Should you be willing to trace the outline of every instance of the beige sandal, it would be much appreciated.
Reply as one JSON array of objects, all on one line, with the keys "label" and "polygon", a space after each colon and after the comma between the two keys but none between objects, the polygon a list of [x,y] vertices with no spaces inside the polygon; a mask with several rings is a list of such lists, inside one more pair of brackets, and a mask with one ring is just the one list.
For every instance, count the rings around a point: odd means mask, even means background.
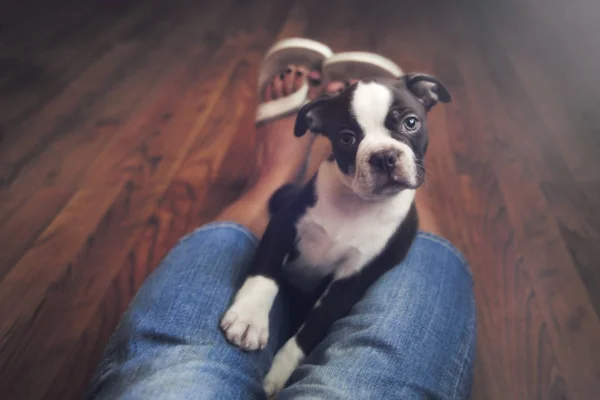
[{"label": "beige sandal", "polygon": [[[333,54],[330,48],[319,42],[303,38],[291,38],[279,41],[266,53],[261,66],[259,75],[258,96],[262,97],[266,86],[271,82],[274,76],[278,75],[290,65],[302,66],[310,70],[321,70],[324,61]],[[297,111],[308,101],[309,83],[306,79],[300,88],[293,93],[281,98],[261,103],[257,109],[255,120],[257,124],[283,116]]]},{"label": "beige sandal", "polygon": [[351,78],[357,80],[376,77],[382,77],[397,78],[403,75],[403,72],[397,64],[387,58],[375,53],[365,52],[343,52],[332,55],[325,60],[323,67],[323,80],[324,84],[334,81],[348,82]]},{"label": "beige sandal", "polygon": [[[271,47],[264,57],[260,70],[259,76],[258,95],[262,98],[266,85],[271,83],[274,76],[278,75],[291,65],[302,66],[310,70],[322,70],[324,84],[333,81],[347,82],[351,79],[362,79],[376,77],[384,77],[397,78],[403,75],[401,68],[391,60],[378,54],[366,52],[345,52],[334,54],[329,47],[319,42],[304,38],[290,38],[281,40]],[[258,124],[290,114],[299,110],[308,100],[309,84],[306,78],[301,87],[293,93],[278,99],[264,102],[259,105],[256,112],[255,122]]]}]

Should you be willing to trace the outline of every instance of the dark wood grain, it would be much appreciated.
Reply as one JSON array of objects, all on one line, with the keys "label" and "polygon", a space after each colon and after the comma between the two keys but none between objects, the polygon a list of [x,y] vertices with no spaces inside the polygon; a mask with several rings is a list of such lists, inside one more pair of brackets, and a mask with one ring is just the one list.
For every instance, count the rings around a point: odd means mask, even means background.
[{"label": "dark wood grain", "polygon": [[596,313],[600,313],[600,276],[598,272],[598,262],[600,258],[600,248],[595,244],[600,243],[600,182],[542,182],[541,186],[543,194],[548,203],[548,205],[556,219],[560,234],[564,240],[576,268],[586,289]]},{"label": "dark wood grain", "polygon": [[[431,144],[426,162],[428,177],[418,199],[434,211],[440,230],[468,257],[474,274],[479,336],[473,398],[478,399],[592,399],[600,392],[600,250],[600,119],[597,115],[600,93],[592,67],[600,51],[590,34],[596,30],[594,19],[585,15],[599,7],[585,0],[573,1],[567,17],[579,23],[565,29],[562,4],[551,0],[544,8],[532,1],[401,2],[354,0],[328,1],[329,13],[318,0],[205,1],[83,2],[65,0],[6,3],[0,5],[0,229],[0,397],[15,399],[80,399],[110,335],[136,290],[183,235],[208,222],[245,190],[254,169],[256,80],[262,54],[276,38],[306,36],[326,42],[335,50],[372,50],[395,59],[405,70],[435,73],[450,87],[455,100],[430,115]],[[327,153],[328,143],[319,140],[315,153]]]},{"label": "dark wood grain", "polygon": [[[485,110],[495,110],[489,116],[494,127],[485,133],[496,148],[490,155],[503,190],[506,202],[506,209],[523,257],[529,279],[537,297],[540,311],[548,322],[546,326],[548,334],[554,343],[559,365],[563,363],[570,365],[580,359],[581,370],[561,369],[568,381],[575,383],[568,390],[577,398],[584,398],[592,386],[596,392],[600,390],[599,375],[600,348],[592,344],[600,337],[600,328],[597,315],[561,236],[550,208],[540,189],[540,181],[550,177],[559,181],[577,179],[569,173],[557,148],[550,148],[553,140],[541,136],[549,130],[531,106],[534,99],[528,98],[501,49],[492,55],[487,49],[495,46],[494,38],[478,22],[486,21],[475,18],[471,28],[479,33],[480,44],[479,49],[483,55],[483,67],[487,68],[492,95],[478,103],[486,105]],[[512,83],[502,79],[502,75],[511,77]],[[516,94],[520,95],[520,103],[516,102]]]}]

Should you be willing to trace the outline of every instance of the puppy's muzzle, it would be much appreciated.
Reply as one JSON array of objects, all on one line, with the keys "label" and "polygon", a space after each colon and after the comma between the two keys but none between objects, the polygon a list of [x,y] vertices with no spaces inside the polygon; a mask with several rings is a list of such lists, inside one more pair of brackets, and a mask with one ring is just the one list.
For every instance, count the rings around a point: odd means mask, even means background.
[{"label": "puppy's muzzle", "polygon": [[371,155],[369,159],[369,163],[373,168],[375,172],[384,174],[393,175],[395,171],[397,163],[401,155],[401,151],[394,149],[377,152]]},{"label": "puppy's muzzle", "polygon": [[407,159],[410,155],[403,153],[402,149],[392,148],[388,148],[374,152],[369,158],[369,165],[371,169],[370,173],[377,187],[376,191],[383,190],[390,190],[394,191],[412,187],[414,184],[414,177],[411,177],[411,169],[407,165]]}]

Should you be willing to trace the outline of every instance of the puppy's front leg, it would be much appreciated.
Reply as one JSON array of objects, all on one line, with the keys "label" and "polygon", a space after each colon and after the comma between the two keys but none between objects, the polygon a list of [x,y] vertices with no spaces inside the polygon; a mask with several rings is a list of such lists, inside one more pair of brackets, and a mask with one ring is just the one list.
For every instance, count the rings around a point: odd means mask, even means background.
[{"label": "puppy's front leg", "polygon": [[306,355],[312,351],[324,338],[331,325],[337,320],[349,313],[354,304],[360,300],[374,279],[371,275],[362,276],[363,275],[333,280],[310,312],[305,322],[299,329],[295,336],[288,340],[275,356],[272,366],[265,378],[263,386],[268,396],[271,396],[283,388],[293,371]]},{"label": "puppy's front leg", "polygon": [[[369,263],[363,268],[359,268],[365,264],[358,253],[355,257],[351,257],[343,264],[338,269],[334,278],[309,313],[304,323],[299,329],[295,336],[288,340],[275,356],[273,363],[263,382],[263,386],[268,396],[272,396],[283,388],[293,371],[306,355],[312,351],[325,337],[328,331],[335,321],[347,315],[355,304],[362,298],[368,289],[378,278],[396,264],[391,262],[383,263],[377,258]],[[397,258],[401,261],[404,256],[405,251]]]},{"label": "puppy's front leg", "polygon": [[220,326],[231,343],[245,350],[251,351],[264,348],[268,342],[269,330],[269,314],[276,296],[279,290],[279,282],[282,264],[286,256],[292,248],[295,238],[295,231],[281,221],[274,217],[269,224],[265,233],[259,245],[249,276],[235,296],[233,303],[223,316]]}]

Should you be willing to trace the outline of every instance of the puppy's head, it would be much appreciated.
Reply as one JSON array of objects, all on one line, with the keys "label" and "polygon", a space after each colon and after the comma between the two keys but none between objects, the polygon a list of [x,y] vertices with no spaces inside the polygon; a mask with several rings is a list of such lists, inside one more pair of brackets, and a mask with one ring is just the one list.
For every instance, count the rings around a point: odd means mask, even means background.
[{"label": "puppy's head", "polygon": [[449,102],[451,97],[447,89],[437,78],[423,74],[408,74],[397,80],[379,79],[358,82],[339,94],[315,99],[300,110],[295,127],[295,136],[303,136],[307,130],[327,136],[332,143],[333,155],[329,161],[337,163],[341,178],[347,186],[362,198],[371,199],[394,195],[407,188],[416,189],[424,182],[423,160],[428,144],[428,136],[426,120],[427,113],[438,101]]}]

